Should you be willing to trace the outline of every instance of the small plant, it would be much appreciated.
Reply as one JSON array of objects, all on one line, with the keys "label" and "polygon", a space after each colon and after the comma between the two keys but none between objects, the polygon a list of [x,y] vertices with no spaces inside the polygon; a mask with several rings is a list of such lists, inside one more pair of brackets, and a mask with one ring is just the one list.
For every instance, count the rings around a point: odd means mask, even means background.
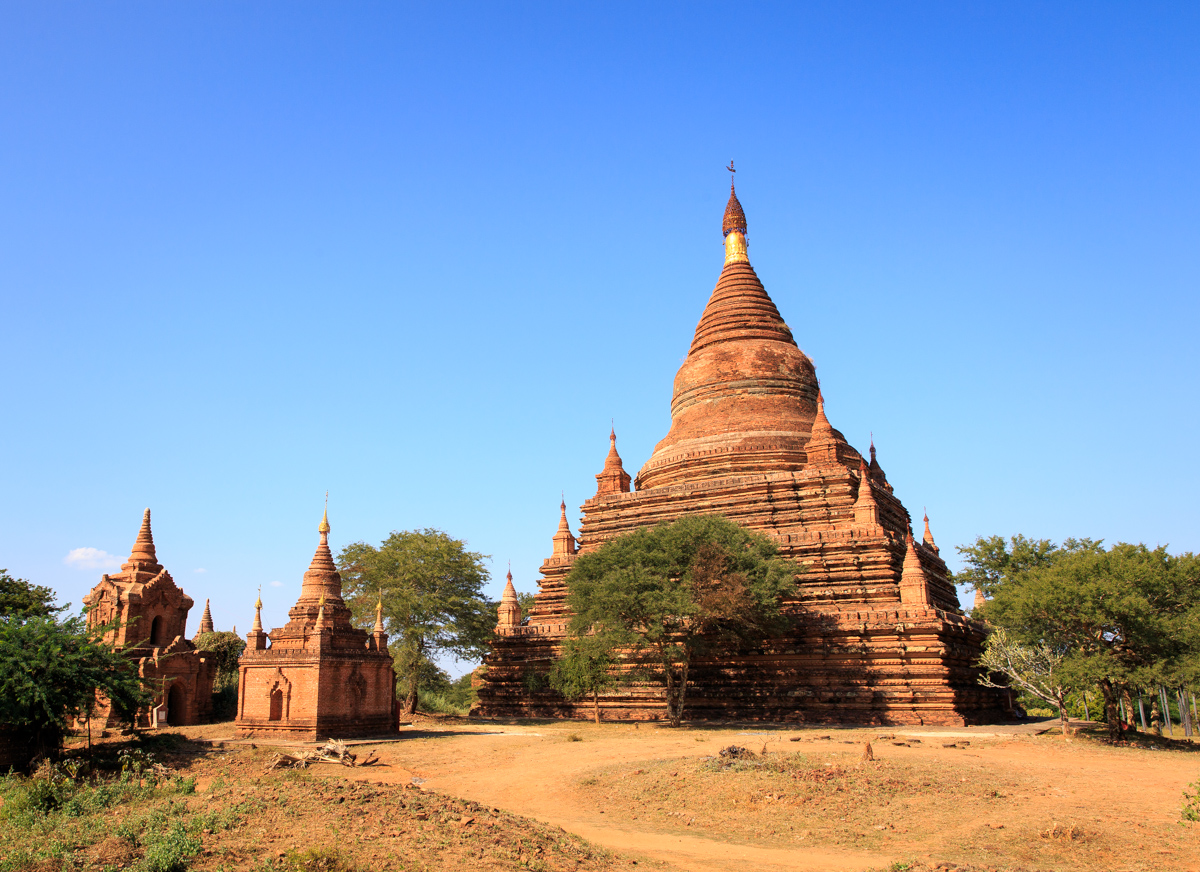
[{"label": "small plant", "polygon": [[141,862],[141,869],[145,872],[186,872],[189,858],[199,853],[202,847],[200,839],[191,833],[183,820],[176,820],[163,832],[157,833],[145,839],[145,852]]},{"label": "small plant", "polygon": [[129,775],[141,779],[142,773],[151,768],[155,762],[152,754],[139,748],[127,749],[122,750],[118,756],[122,776]]},{"label": "small plant", "polygon": [[576,733],[571,733],[566,736],[566,742],[579,742],[583,741],[582,737]]},{"label": "small plant", "polygon": [[288,852],[282,863],[282,868],[288,872],[356,872],[356,867],[342,855],[335,850],[311,848],[301,852]]},{"label": "small plant", "polygon": [[1184,788],[1183,794],[1184,800],[1181,813],[1181,820],[1185,822],[1200,822],[1200,779]]}]

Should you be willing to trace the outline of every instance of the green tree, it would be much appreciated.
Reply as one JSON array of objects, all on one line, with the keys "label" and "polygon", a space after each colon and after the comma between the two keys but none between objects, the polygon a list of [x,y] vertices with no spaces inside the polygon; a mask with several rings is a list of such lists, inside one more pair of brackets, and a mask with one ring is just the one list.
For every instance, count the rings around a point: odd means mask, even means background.
[{"label": "green tree", "polygon": [[[996,627],[989,634],[979,664],[986,672],[978,681],[984,686],[1005,689],[1016,687],[1058,708],[1063,735],[1068,733],[1068,718],[1065,698],[1067,689],[1058,676],[1064,656],[1043,642],[1035,645],[1023,645],[1011,638],[1003,627]],[[996,673],[1006,676],[1007,684],[996,683],[991,676]]]},{"label": "green tree", "polygon": [[1118,703],[1122,688],[1172,680],[1188,674],[1199,654],[1196,626],[1200,619],[1200,562],[1192,553],[1172,557],[1163,546],[1152,550],[1143,545],[1118,544],[1107,550],[1096,540],[1067,540],[1060,548],[1045,541],[1014,537],[1011,552],[999,536],[960,548],[968,567],[956,580],[979,584],[993,598],[982,608],[982,618],[1009,631],[1016,642],[1033,646],[1044,645],[1063,658],[1055,674],[1070,687],[1097,686],[1103,696],[1104,714],[1112,740],[1122,737]]},{"label": "green tree", "polygon": [[438,654],[450,654],[460,658],[482,657],[497,621],[496,609],[482,594],[489,576],[483,564],[488,556],[467,550],[466,544],[436,529],[394,532],[377,548],[362,542],[349,544],[337,557],[344,584],[344,596],[361,627],[374,626],[376,597],[382,597],[383,615],[398,673],[408,678],[405,712],[416,712],[422,664],[431,664]]},{"label": "green tree", "polygon": [[568,629],[576,639],[595,632],[636,659],[652,663],[665,679],[668,719],[676,727],[683,717],[689,668],[696,655],[715,644],[748,643],[765,638],[781,626],[780,598],[795,589],[795,576],[802,570],[797,564],[777,557],[777,545],[768,537],[751,532],[720,516],[691,516],[650,528],[643,528],[611,540],[593,552],[580,555],[567,578],[568,604],[574,615]]},{"label": "green tree", "polygon": [[530,614],[535,604],[535,594],[527,592],[517,591],[517,595],[518,603],[522,611],[523,618],[522,623],[528,623]]},{"label": "green tree", "polygon": [[204,652],[215,661],[217,671],[213,688],[213,716],[217,721],[236,717],[239,680],[240,676],[239,659],[247,644],[245,640],[231,631],[216,631],[199,635],[195,641],[197,649]]},{"label": "green tree", "polygon": [[24,618],[10,615],[0,619],[0,723],[10,725],[32,736],[37,752],[48,755],[57,751],[71,720],[91,712],[98,690],[107,697],[120,717],[132,722],[139,707],[147,705],[151,699],[143,688],[132,662],[105,642],[104,634],[113,627],[106,624],[89,629],[83,616],[70,617],[60,622],[54,616],[42,615]]},{"label": "green tree", "polygon": [[239,659],[246,647],[246,641],[231,631],[216,631],[199,635],[195,641],[196,648],[210,655],[214,660],[217,670],[214,688],[219,689],[229,686],[236,686],[239,678]]},{"label": "green tree", "polygon": [[612,639],[599,635],[569,636],[563,644],[560,656],[553,665],[549,674],[549,684],[569,700],[591,695],[593,701],[595,724],[601,723],[600,709],[598,701],[599,695],[617,684],[617,677],[613,671],[618,663]]},{"label": "green tree", "polygon": [[28,580],[10,577],[6,569],[0,569],[0,617],[19,616],[29,617],[38,616],[49,616],[55,614],[60,610],[54,605],[55,595],[50,588],[31,584]]}]

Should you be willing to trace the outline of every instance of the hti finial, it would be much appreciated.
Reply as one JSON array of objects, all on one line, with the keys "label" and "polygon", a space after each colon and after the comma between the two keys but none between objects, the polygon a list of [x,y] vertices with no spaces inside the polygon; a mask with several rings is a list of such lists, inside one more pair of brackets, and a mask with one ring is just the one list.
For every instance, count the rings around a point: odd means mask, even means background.
[{"label": "hti finial", "polygon": [[328,515],[327,511],[328,501],[328,490],[325,497],[325,507],[322,520],[318,528],[318,532],[324,536],[330,532],[330,526],[328,522]]},{"label": "hti finial", "polygon": [[731,174],[731,191],[734,186],[734,175],[736,171],[734,167],[734,162],[732,159],[730,163],[726,168]]},{"label": "hti finial", "polygon": [[261,610],[262,606],[261,593],[261,585],[259,585],[258,590],[258,596],[256,600],[255,606],[256,610]]}]

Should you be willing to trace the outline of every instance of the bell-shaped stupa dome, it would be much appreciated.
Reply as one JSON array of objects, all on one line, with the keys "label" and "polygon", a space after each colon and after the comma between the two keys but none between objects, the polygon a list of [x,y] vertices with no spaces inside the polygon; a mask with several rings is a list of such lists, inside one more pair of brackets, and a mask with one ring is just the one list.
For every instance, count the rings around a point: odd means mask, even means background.
[{"label": "bell-shaped stupa dome", "polygon": [[732,188],[723,223],[726,252],[725,265],[697,327],[688,355],[675,377],[671,428],[636,477],[639,490],[713,477],[800,469],[806,461],[804,449],[815,419],[818,388],[813,362],[801,351],[748,260],[745,213]]}]

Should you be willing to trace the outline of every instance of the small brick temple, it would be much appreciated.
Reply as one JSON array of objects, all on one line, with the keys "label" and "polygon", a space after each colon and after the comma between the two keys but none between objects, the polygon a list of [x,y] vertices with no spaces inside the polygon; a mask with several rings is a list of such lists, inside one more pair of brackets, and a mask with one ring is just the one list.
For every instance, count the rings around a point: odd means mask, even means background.
[{"label": "small brick temple", "polygon": [[[185,637],[187,615],[194,602],[174,581],[169,572],[158,562],[151,526],[151,511],[147,508],[129,558],[117,573],[103,575],[101,581],[82,600],[88,608],[88,624],[94,628],[117,619],[117,626],[104,636],[107,643],[125,652],[137,665],[138,674],[153,697],[152,708],[160,712],[165,705],[165,721],[172,725],[194,725],[211,719],[213,686],[216,675],[216,664]],[[101,698],[93,715],[93,723],[102,728],[119,725],[106,700]],[[148,709],[138,714],[138,726],[151,726],[151,713]]]},{"label": "small brick temple", "polygon": [[308,570],[304,573],[301,593],[284,627],[264,633],[261,618],[261,596],[255,605],[255,619],[240,661],[240,682],[236,727],[242,736],[266,735],[306,740],[397,733],[394,672],[379,609],[373,633],[352,626],[351,612],[342,599],[342,581],[334,563],[328,543],[329,526],[327,511],[319,526],[320,541]]},{"label": "small brick temple", "polygon": [[[792,632],[754,650],[727,650],[691,665],[686,716],[693,719],[759,719],[798,722],[962,725],[1004,718],[1006,696],[978,685],[975,663],[984,639],[984,627],[964,615],[926,518],[922,538],[914,538],[910,515],[894,493],[871,445],[868,461],[830,424],[812,361],[803,353],[748,260],[746,216],[732,186],[723,221],[726,260],[674,382],[671,428],[632,482],[617,451],[614,430],[595,495],[584,503],[579,543],[570,531],[563,502],[551,556],[543,562],[536,601],[527,620],[506,601],[478,687],[482,715],[590,717],[590,700],[567,701],[541,682],[557,655],[569,621],[565,580],[577,555],[634,529],[691,514],[718,514],[777,540],[781,554],[806,566],[784,607],[792,619]],[[639,680],[599,700],[605,716],[622,719],[658,719],[666,711],[662,684]]]}]

